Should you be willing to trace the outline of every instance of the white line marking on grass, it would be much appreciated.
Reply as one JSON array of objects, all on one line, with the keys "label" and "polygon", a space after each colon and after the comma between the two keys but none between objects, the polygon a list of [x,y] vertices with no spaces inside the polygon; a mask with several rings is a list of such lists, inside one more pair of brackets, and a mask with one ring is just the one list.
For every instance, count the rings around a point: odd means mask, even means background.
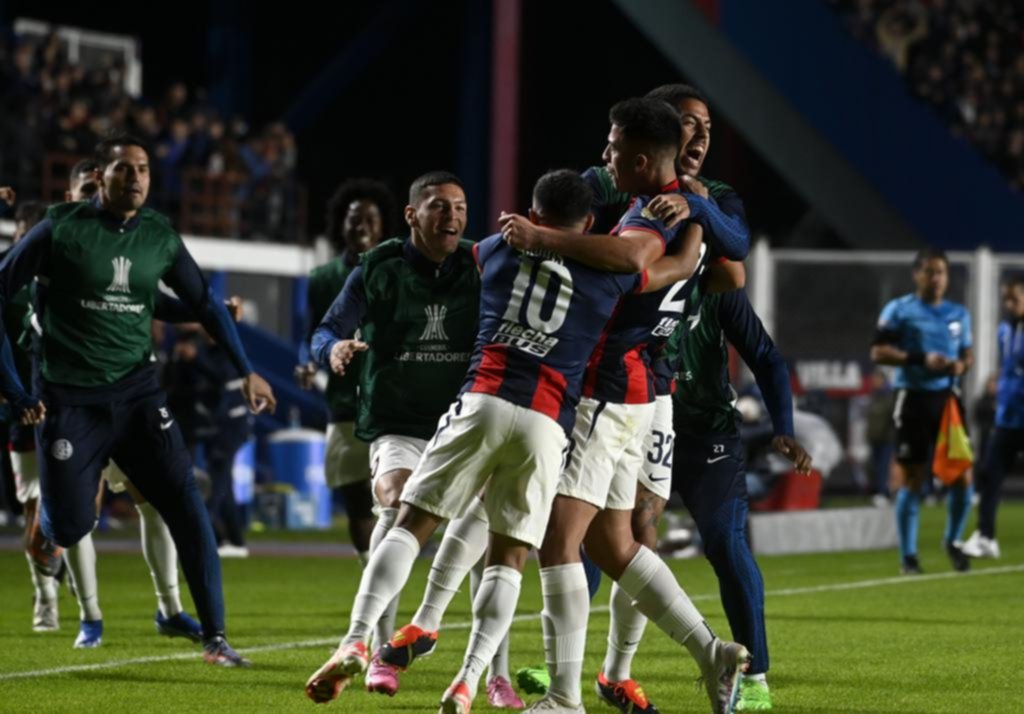
[{"label": "white line marking on grass", "polygon": [[[947,572],[914,576],[902,576],[766,591],[766,597],[785,597],[809,594],[867,589],[892,585],[904,585],[950,579],[1024,573],[1024,563],[969,571],[965,573]],[[170,655],[141,657],[100,663],[77,665],[22,672],[0,673],[0,681],[34,678],[115,668],[134,665],[175,661],[184,661],[201,658],[201,653],[193,652]],[[340,640],[336,638],[318,639],[251,647],[237,650],[244,654],[252,654],[319,647],[332,647]],[[537,622],[542,617],[540,612],[514,616],[513,623]],[[442,626],[444,630],[470,630],[473,622],[459,622]],[[718,600],[718,592],[690,596],[693,601]],[[608,606],[590,608],[592,613],[608,613]]]}]

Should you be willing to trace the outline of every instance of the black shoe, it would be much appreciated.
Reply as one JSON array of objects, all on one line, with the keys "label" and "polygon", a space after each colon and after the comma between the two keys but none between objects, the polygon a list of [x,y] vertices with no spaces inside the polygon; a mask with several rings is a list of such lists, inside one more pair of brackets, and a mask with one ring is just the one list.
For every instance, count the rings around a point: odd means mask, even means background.
[{"label": "black shoe", "polygon": [[919,575],[923,572],[920,566],[916,555],[905,556],[901,568],[901,573],[905,575]]},{"label": "black shoe", "polygon": [[946,543],[946,550],[955,571],[960,572],[967,572],[970,568],[970,559],[956,543]]}]

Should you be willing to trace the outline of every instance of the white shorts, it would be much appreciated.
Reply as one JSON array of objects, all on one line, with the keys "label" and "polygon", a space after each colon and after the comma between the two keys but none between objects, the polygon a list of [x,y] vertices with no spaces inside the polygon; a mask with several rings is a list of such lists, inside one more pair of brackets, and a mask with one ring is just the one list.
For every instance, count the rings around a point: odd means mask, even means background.
[{"label": "white shorts", "polygon": [[455,402],[443,418],[420,463],[402,492],[402,501],[449,520],[461,517],[482,489],[491,531],[539,547],[544,537],[563,461],[567,441],[563,429],[550,417],[490,395],[467,393]]},{"label": "white shorts", "polygon": [[115,464],[113,460],[109,460],[107,467],[102,472],[102,476],[106,481],[111,492],[116,493],[121,493],[126,491],[129,480],[122,470]]},{"label": "white shorts", "polygon": [[331,423],[328,425],[326,435],[325,476],[328,487],[332,489],[363,481],[370,479],[369,462],[370,445],[354,436],[355,423],[351,421]]},{"label": "white shorts", "polygon": [[660,498],[667,501],[671,495],[672,473],[672,461],[674,446],[673,404],[671,395],[656,396],[654,420],[644,444],[645,460],[644,465],[639,474],[639,484]]},{"label": "white shorts", "polygon": [[635,503],[637,476],[645,464],[644,443],[651,429],[655,411],[655,404],[614,404],[583,397],[578,405],[567,468],[562,473],[558,487],[558,494],[591,503],[600,509],[633,510]]},{"label": "white shorts", "polygon": [[427,441],[418,438],[396,435],[383,435],[374,440],[369,447],[369,458],[371,478],[375,480],[380,476],[394,470],[401,469],[411,471],[415,470],[427,445]]},{"label": "white shorts", "polygon": [[20,504],[25,504],[28,500],[39,499],[40,495],[39,468],[35,450],[26,452],[11,451],[10,455],[16,488],[16,497]]}]

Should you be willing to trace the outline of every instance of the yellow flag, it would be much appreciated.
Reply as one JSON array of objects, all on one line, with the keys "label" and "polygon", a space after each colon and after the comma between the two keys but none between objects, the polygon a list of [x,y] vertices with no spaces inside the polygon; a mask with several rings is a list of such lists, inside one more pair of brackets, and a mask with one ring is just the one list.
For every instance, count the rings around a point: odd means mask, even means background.
[{"label": "yellow flag", "polygon": [[948,485],[957,481],[974,462],[973,450],[965,428],[956,398],[951,394],[947,399],[943,410],[938,437],[934,453],[932,468],[934,475]]}]

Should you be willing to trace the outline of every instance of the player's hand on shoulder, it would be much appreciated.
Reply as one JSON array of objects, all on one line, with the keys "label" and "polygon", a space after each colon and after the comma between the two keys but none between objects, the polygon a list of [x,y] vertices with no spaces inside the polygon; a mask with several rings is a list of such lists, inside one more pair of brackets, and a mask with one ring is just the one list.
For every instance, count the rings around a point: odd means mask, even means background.
[{"label": "player's hand on shoulder", "polygon": [[522,251],[539,250],[543,248],[543,233],[537,226],[524,216],[502,212],[499,218],[499,222],[504,240],[512,247]]},{"label": "player's hand on shoulder", "polygon": [[273,413],[276,408],[277,402],[269,383],[257,373],[253,372],[244,379],[242,391],[252,413]]},{"label": "player's hand on shoulder", "polygon": [[331,350],[330,357],[330,363],[332,371],[339,375],[344,375],[346,372],[346,367],[354,357],[356,352],[365,351],[368,349],[368,345],[362,341],[356,340],[340,340],[334,344]]},{"label": "player's hand on shoulder", "polygon": [[680,183],[684,191],[694,194],[706,199],[709,198],[709,192],[706,186],[698,179],[693,178],[687,175],[683,175],[681,178]]},{"label": "player's hand on shoulder", "polygon": [[648,210],[659,220],[665,224],[667,228],[672,228],[690,216],[691,210],[686,197],[680,194],[670,193],[657,195],[647,206]]},{"label": "player's hand on shoulder", "polygon": [[774,437],[772,443],[773,447],[776,451],[792,461],[797,472],[805,475],[810,474],[812,466],[812,459],[810,455],[795,438],[789,436],[781,435]]},{"label": "player's hand on shoulder", "polygon": [[28,426],[32,426],[40,424],[45,420],[46,408],[42,401],[38,401],[35,405],[24,409],[21,414],[19,420],[22,425]]},{"label": "player's hand on shoulder", "polygon": [[315,382],[315,377],[318,371],[318,365],[311,361],[304,364],[297,365],[294,371],[294,375],[297,382],[302,389],[307,390],[313,389]]}]

